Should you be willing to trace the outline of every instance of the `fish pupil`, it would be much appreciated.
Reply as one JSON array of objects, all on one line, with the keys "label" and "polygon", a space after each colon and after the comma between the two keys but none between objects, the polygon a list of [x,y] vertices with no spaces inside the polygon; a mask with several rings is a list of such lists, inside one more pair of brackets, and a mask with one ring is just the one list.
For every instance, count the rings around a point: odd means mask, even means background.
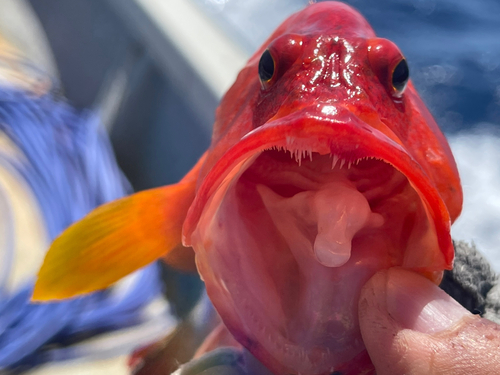
[{"label": "fish pupil", "polygon": [[399,91],[397,92],[402,92],[405,88],[409,78],[409,68],[407,63],[405,59],[402,59],[395,68],[393,72],[392,79],[392,84],[395,90]]},{"label": "fish pupil", "polygon": [[259,63],[258,70],[261,81],[266,82],[270,80],[273,77],[275,69],[275,65],[274,60],[269,50],[265,50],[260,59]]}]

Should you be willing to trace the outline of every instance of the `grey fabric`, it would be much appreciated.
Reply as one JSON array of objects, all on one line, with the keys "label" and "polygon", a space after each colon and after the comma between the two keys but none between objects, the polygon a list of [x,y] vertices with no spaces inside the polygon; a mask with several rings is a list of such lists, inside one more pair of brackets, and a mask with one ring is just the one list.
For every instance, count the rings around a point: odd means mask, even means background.
[{"label": "grey fabric", "polygon": [[498,277],[482,254],[477,250],[474,244],[468,244],[464,242],[455,242],[455,260],[453,270],[445,272],[443,280],[440,287],[444,290],[466,308],[473,313],[478,314],[498,323],[500,323],[500,289],[498,285]]}]

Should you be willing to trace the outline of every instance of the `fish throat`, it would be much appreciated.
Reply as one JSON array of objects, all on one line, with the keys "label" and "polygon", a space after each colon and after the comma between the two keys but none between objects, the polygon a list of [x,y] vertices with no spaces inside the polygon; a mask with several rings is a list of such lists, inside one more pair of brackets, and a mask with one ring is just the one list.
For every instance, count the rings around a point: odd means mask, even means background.
[{"label": "fish throat", "polygon": [[364,350],[357,319],[357,304],[361,286],[378,270],[395,266],[407,266],[418,253],[419,246],[438,246],[423,204],[406,177],[386,162],[373,158],[350,160],[334,154],[322,155],[313,151],[272,148],[260,153],[224,181],[205,207],[193,239],[199,271],[205,281],[210,298],[233,335],[262,362],[277,374],[325,374],[342,369],[343,365],[363,354]]}]

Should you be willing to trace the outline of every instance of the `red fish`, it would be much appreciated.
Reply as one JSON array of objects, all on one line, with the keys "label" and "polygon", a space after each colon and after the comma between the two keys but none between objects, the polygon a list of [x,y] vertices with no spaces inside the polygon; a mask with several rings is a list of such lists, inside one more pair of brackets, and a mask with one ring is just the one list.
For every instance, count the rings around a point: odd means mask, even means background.
[{"label": "red fish", "polygon": [[211,146],[192,171],[178,184],[142,192],[101,207],[63,233],[50,248],[34,291],[34,300],[64,298],[102,288],[163,255],[167,262],[187,266],[194,248],[198,270],[206,285],[207,293],[232,336],[275,374],[328,374],[339,370],[342,374],[373,373],[359,330],[356,307],[361,286],[378,270],[396,266],[414,270],[439,283],[443,270],[451,268],[454,254],[449,227],[461,212],[462,194],[458,172],[448,144],[410,81],[407,62],[395,43],[377,37],[365,19],[351,7],[338,2],[323,2],[311,5],[287,19],[250,59],[218,107]]}]

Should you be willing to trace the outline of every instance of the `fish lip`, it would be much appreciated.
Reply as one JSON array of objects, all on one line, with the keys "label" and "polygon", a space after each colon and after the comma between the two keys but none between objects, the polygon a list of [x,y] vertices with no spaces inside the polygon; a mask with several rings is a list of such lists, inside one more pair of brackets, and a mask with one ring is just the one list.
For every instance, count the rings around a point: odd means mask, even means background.
[{"label": "fish lip", "polygon": [[195,229],[206,204],[234,168],[247,162],[264,151],[274,148],[282,148],[290,151],[298,150],[337,155],[349,162],[364,158],[376,158],[389,164],[406,176],[409,182],[419,195],[435,226],[439,245],[444,257],[444,264],[437,266],[441,269],[452,269],[454,251],[450,233],[451,221],[447,208],[436,187],[420,165],[405,147],[402,141],[397,138],[388,127],[380,128],[381,123],[371,124],[362,120],[351,111],[343,107],[332,107],[330,113],[318,110],[319,105],[300,109],[283,117],[274,118],[243,136],[238,142],[227,150],[203,179],[187,215],[183,228],[183,245],[191,246],[191,235]]}]

